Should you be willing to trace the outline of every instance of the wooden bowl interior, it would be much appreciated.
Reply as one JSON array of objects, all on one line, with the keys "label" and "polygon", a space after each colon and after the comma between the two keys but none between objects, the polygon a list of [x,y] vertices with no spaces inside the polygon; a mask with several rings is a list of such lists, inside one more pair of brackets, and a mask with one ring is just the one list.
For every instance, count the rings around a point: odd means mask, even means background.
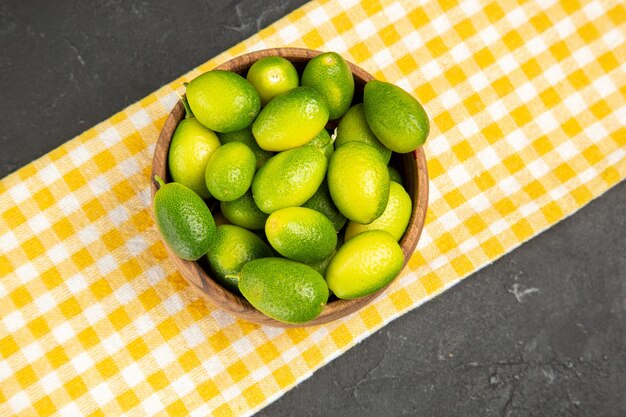
[{"label": "wooden bowl interior", "polygon": [[[240,295],[233,293],[219,285],[210,275],[210,269],[203,259],[197,262],[186,261],[178,257],[165,245],[167,250],[183,277],[215,305],[245,320],[259,324],[280,327],[300,327],[317,325],[338,319],[362,308],[385,291],[386,287],[371,295],[353,300],[331,299],[318,318],[303,324],[288,324],[280,322],[262,314]],[[413,209],[408,228],[400,242],[405,258],[405,267],[416,246],[424,225],[428,199],[428,176],[425,156],[422,147],[412,153],[404,154],[394,154],[391,163],[401,174],[405,182],[404,186],[413,201]],[[250,66],[260,58],[266,56],[281,56],[292,62],[300,74],[309,60],[323,52],[297,48],[275,48],[242,55],[222,64],[214,69],[230,70],[238,73],[245,77]],[[179,101],[167,118],[160,135],[154,152],[151,179],[152,198],[159,188],[153,176],[158,175],[167,181],[171,181],[167,164],[167,157],[170,143],[176,127],[184,116],[184,107]],[[364,84],[373,78],[370,74],[349,62],[355,81],[355,92],[353,104],[361,102]],[[327,127],[333,128],[335,124],[331,121]]]}]

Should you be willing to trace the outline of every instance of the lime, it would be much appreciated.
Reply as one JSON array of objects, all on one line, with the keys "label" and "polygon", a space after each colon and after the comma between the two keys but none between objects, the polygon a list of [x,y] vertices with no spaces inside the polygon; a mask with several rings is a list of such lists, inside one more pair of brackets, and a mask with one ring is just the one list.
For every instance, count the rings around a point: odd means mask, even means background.
[{"label": "lime", "polygon": [[323,181],[328,163],[325,156],[314,147],[303,146],[278,153],[259,169],[252,182],[252,192],[255,203],[264,212],[268,214],[285,207],[299,206],[312,197]]},{"label": "lime", "polygon": [[265,232],[269,242],[275,250],[287,258],[302,262],[313,262],[320,261],[331,255],[337,244],[337,237],[335,229],[331,222],[320,212],[305,207],[288,207],[273,212],[266,221]]},{"label": "lime", "polygon": [[388,170],[378,151],[373,147],[361,142],[348,142],[335,150],[331,157],[327,177],[329,190],[333,201],[342,214],[350,220],[364,224],[370,223],[383,213],[388,201],[390,183]]},{"label": "lime", "polygon": [[297,71],[291,62],[282,57],[274,56],[270,56],[261,58],[252,65],[248,71],[247,79],[256,89],[259,94],[261,100],[261,104],[264,106],[274,97],[299,86],[299,79]]},{"label": "lime", "polygon": [[368,230],[383,230],[391,234],[398,242],[402,237],[409,223],[412,211],[412,202],[409,195],[400,184],[391,181],[388,202],[383,214],[372,222],[366,225],[353,222],[348,223],[345,234],[345,239],[348,240],[352,237]]},{"label": "lime", "polygon": [[402,270],[404,259],[402,250],[396,241],[389,233],[379,230],[369,230],[354,237],[341,246],[331,261],[326,274],[326,280],[329,288],[339,299],[352,299],[372,294],[387,285]]},{"label": "lime", "polygon": [[365,85],[363,103],[365,116],[371,129],[378,139],[388,148],[395,152],[402,153],[411,152],[423,144],[429,134],[429,122],[427,114],[419,102],[411,95],[399,87],[392,84],[376,80],[372,80]]},{"label": "lime", "polygon": [[166,244],[179,257],[188,260],[197,260],[207,252],[214,239],[216,231],[215,221],[209,209],[205,203],[199,196],[186,186],[174,182],[166,184],[158,176],[154,179],[161,185],[154,197],[154,212],[157,226]]},{"label": "lime", "polygon": [[267,316],[286,323],[304,323],[317,317],[325,306],[328,298],[328,288],[322,276],[312,268],[301,263],[281,258],[261,258],[249,262],[244,265],[238,276],[240,290],[243,296],[256,308]]},{"label": "lime", "polygon": [[223,145],[215,151],[207,164],[205,176],[206,184],[209,191],[215,198],[221,201],[231,201],[243,196],[250,187],[255,173],[256,163],[254,153],[244,144],[237,142],[232,142]]},{"label": "lime", "polygon": [[337,208],[334,204],[330,195],[327,182],[325,180],[312,197],[303,204],[302,206],[318,211],[327,217],[333,225],[336,231],[338,231],[346,224],[346,218]]},{"label": "lime", "polygon": [[322,152],[326,157],[328,160],[334,150],[333,144],[330,135],[326,129],[322,129],[313,139],[303,146],[311,146],[316,148]]},{"label": "lime", "polygon": [[242,130],[225,133],[219,133],[218,136],[222,144],[233,142],[239,142],[244,144],[250,148],[254,154],[256,159],[256,169],[260,168],[267,160],[273,156],[274,153],[261,149],[258,145],[252,134],[250,127]]},{"label": "lime", "polygon": [[252,132],[260,147],[269,151],[281,151],[300,146],[305,144],[315,137],[324,127],[328,120],[328,108],[322,95],[314,89],[309,87],[298,87],[276,97],[263,108],[252,125]]},{"label": "lime", "polygon": [[222,213],[227,220],[233,224],[252,230],[260,230],[264,229],[265,223],[268,215],[260,210],[254,202],[251,191],[247,191],[242,197],[232,201],[222,201],[220,204],[220,208]]},{"label": "lime", "polygon": [[392,166],[389,165],[388,168],[389,173],[390,181],[393,181],[403,186],[403,180],[401,175],[397,169]]},{"label": "lime", "polygon": [[231,71],[213,70],[199,76],[187,84],[186,95],[189,106],[198,121],[208,128],[217,132],[230,132],[240,130],[249,126],[260,111],[260,99],[256,90],[246,79]]},{"label": "lime", "polygon": [[310,60],[303,71],[301,85],[316,88],[324,97],[328,105],[329,113],[329,118],[332,120],[339,118],[347,111],[352,101],[354,93],[354,81],[352,73],[349,66],[341,56],[334,52],[328,52],[320,55]]},{"label": "lime", "polygon": [[245,263],[258,258],[271,257],[273,253],[263,240],[253,233],[243,228],[232,225],[222,225],[217,227],[215,239],[207,255],[207,259],[214,274],[214,278],[224,286],[232,291],[238,291],[237,281],[227,277],[229,275],[238,274]]},{"label": "lime", "polygon": [[170,146],[168,157],[168,163],[169,169],[172,179],[176,182],[186,186],[203,198],[209,198],[210,194],[206,186],[204,176],[207,163],[214,151],[220,146],[220,142],[214,132],[208,129],[198,122],[196,118],[188,118],[181,121],[174,132]]},{"label": "lime", "polygon": [[335,142],[335,149],[346,143],[354,141],[363,142],[377,149],[386,163],[390,160],[392,152],[383,145],[376,137],[367,123],[363,109],[363,104],[360,103],[351,107],[340,120],[337,129],[337,136]]}]

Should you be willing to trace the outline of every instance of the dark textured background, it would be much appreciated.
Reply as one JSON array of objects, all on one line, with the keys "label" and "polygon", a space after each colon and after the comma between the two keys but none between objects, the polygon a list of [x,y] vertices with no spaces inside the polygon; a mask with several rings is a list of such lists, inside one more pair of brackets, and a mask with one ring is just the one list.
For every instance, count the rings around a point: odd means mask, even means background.
[{"label": "dark textured background", "polygon": [[[622,183],[581,211],[425,305],[395,321],[324,368],[262,412],[261,416],[390,416],[413,415],[450,416],[626,416],[626,183]],[[0,1],[0,9],[0,163],[0,177],[7,174],[57,146],[298,7],[303,1],[177,1]]]}]

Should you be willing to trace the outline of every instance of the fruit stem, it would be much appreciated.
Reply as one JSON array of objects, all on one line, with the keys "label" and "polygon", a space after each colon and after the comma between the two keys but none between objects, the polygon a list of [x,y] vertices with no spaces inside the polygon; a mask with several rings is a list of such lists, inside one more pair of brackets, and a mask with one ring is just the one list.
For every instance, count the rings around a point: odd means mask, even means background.
[{"label": "fruit stem", "polygon": [[186,96],[182,96],[184,97],[181,97],[182,102],[185,109],[185,119],[188,119],[194,117],[194,115],[191,109],[187,100]]},{"label": "fruit stem", "polygon": [[[176,94],[177,94],[180,100],[181,100],[185,110],[185,119],[188,119],[194,117],[194,115],[191,109],[187,100],[186,95],[182,95],[177,92]],[[183,84],[186,86],[187,82]]]},{"label": "fruit stem", "polygon": [[165,183],[161,177],[157,175],[155,175],[154,180],[157,184],[157,188],[159,189],[165,185]]},{"label": "fruit stem", "polygon": [[232,280],[238,283],[238,282],[240,278],[240,274],[225,274],[225,278],[231,280]]},{"label": "fruit stem", "polygon": [[333,131],[333,132],[330,136],[331,140],[331,144],[334,144],[337,137],[338,128],[336,127]]}]

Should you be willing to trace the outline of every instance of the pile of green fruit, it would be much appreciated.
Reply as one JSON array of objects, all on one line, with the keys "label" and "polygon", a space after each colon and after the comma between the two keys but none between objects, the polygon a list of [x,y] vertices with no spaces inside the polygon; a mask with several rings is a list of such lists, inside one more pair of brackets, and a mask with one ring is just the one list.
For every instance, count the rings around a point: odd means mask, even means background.
[{"label": "pile of green fruit", "polygon": [[[404,257],[398,242],[407,228],[412,210],[412,201],[403,187],[401,176],[389,163],[393,153],[411,152],[424,143],[429,131],[428,117],[417,100],[396,85],[374,80],[365,84],[362,103],[353,103],[355,85],[351,69],[339,54],[329,52],[311,59],[300,76],[290,61],[277,56],[261,58],[251,66],[245,78],[235,72],[215,70],[204,73],[187,84],[184,103],[187,113],[174,132],[168,155],[169,172],[173,181],[167,184],[157,177],[160,187],[155,196],[154,207],[158,227],[169,248],[181,258],[193,261],[205,258],[214,278],[231,291],[242,294],[255,308],[270,317],[286,323],[302,323],[318,317],[327,302],[331,291],[339,299],[352,299],[372,294],[389,283],[402,269]],[[336,126],[331,136],[327,126]]]}]

